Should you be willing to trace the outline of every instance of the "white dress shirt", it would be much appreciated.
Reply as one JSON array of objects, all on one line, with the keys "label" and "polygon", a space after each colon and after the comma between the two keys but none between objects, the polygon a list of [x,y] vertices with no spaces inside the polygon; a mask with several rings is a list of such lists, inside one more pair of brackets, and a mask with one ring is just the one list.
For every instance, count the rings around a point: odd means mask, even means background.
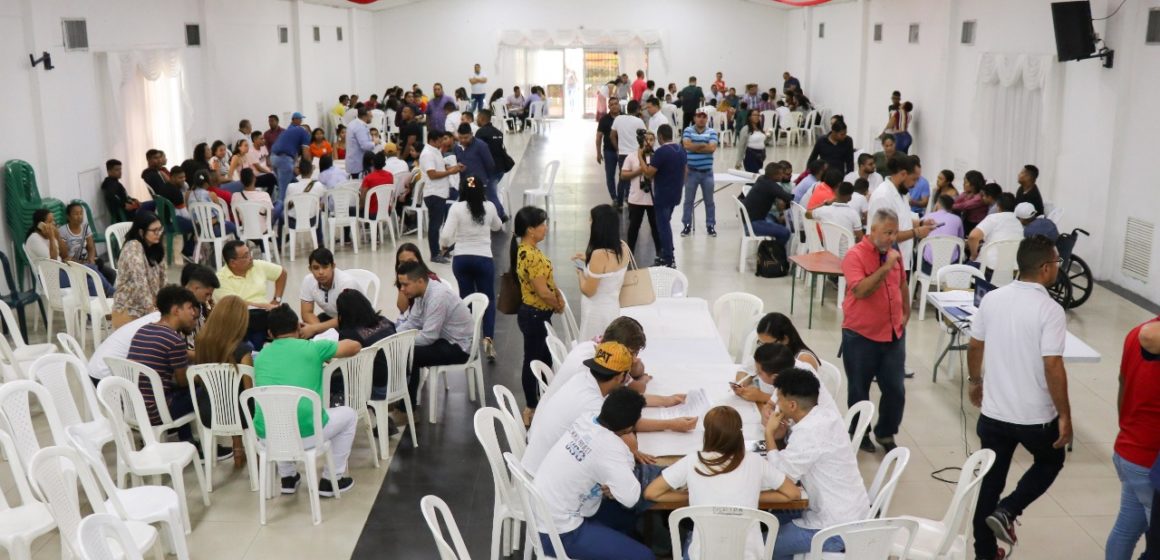
[{"label": "white dress shirt", "polygon": [[[590,371],[583,374],[572,376],[555,395],[543,397],[538,408],[529,431],[528,444],[521,463],[531,474],[535,475],[551,449],[560,439],[577,418],[591,416],[599,413],[605,399]],[[557,386],[555,379],[551,385]]]},{"label": "white dress shirt", "polygon": [[[874,188],[871,194],[867,211],[867,223],[872,223],[874,215],[879,208],[888,208],[895,211],[898,217],[898,233],[913,230],[913,219],[908,202],[899,194],[898,189],[891,181],[886,180]],[[913,252],[914,240],[910,239],[898,243],[904,270],[910,270],[911,262],[911,256]]]}]

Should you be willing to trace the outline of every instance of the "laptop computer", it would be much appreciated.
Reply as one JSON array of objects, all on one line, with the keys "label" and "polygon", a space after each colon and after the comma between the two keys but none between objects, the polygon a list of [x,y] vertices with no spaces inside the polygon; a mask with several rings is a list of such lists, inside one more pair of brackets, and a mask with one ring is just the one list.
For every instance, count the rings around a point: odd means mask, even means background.
[{"label": "laptop computer", "polygon": [[961,322],[970,321],[974,314],[977,312],[983,298],[989,292],[997,287],[993,284],[984,280],[976,279],[973,301],[973,305],[965,305],[949,307],[945,307],[944,311],[953,317],[956,321]]},{"label": "laptop computer", "polygon": [[975,283],[974,305],[976,309],[980,306],[982,300],[985,295],[996,288],[996,286],[988,281],[976,278]]}]

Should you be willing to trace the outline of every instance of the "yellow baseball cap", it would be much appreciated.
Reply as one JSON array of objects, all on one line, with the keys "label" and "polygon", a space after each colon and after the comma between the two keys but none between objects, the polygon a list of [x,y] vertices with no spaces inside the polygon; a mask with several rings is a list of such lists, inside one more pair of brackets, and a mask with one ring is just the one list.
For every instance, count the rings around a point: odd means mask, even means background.
[{"label": "yellow baseball cap", "polygon": [[627,373],[631,370],[634,359],[632,352],[624,345],[618,342],[609,341],[600,343],[596,348],[594,357],[583,362],[591,371],[601,377],[614,377]]},{"label": "yellow baseball cap", "polygon": [[387,154],[398,154],[398,149],[397,145],[393,142],[388,142],[384,144],[383,152]]}]

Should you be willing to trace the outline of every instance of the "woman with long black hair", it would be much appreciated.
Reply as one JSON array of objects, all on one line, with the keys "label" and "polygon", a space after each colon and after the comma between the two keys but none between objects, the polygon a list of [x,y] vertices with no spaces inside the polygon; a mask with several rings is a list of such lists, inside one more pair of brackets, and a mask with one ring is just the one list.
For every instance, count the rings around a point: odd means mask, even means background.
[{"label": "woman with long black hair", "polygon": [[[364,294],[355,289],[346,289],[337,296],[336,305],[339,340],[357,340],[364,348],[396,333],[395,324],[378,312]],[[387,393],[388,366],[385,356],[380,352],[375,358],[372,379],[372,399],[384,399]]]},{"label": "woman with long black hair", "polygon": [[547,212],[540,207],[528,206],[523,208],[516,214],[510,250],[510,269],[517,277],[521,293],[521,303],[517,316],[517,322],[524,339],[523,348],[522,384],[526,405],[523,415],[524,424],[529,425],[538,403],[538,383],[531,370],[530,362],[536,359],[552,366],[552,359],[546,341],[547,331],[544,322],[550,322],[553,314],[564,312],[564,298],[555,283],[551,260],[538,248],[538,244],[546,237],[548,226]]},{"label": "woman with long black hair", "polygon": [[[590,238],[585,252],[574,255],[581,294],[581,315],[578,340],[590,340],[603,333],[610,322],[620,315],[619,295],[630,260],[630,251],[620,236],[619,215],[611,205],[603,204],[592,208],[590,212]],[[581,260],[584,266],[580,267]]]},{"label": "woman with long black hair", "polygon": [[148,212],[138,212],[128,232],[117,263],[118,273],[112,310],[112,325],[114,329],[154,311],[156,295],[165,284],[166,278],[165,246],[161,243],[165,230],[155,214]]},{"label": "woman with long black hair", "polygon": [[445,253],[450,247],[455,246],[455,254],[452,260],[452,271],[458,284],[460,297],[465,298],[472,293],[481,293],[488,297],[488,305],[484,317],[482,327],[483,334],[482,349],[488,360],[494,362],[495,352],[493,340],[495,328],[495,284],[496,272],[491,246],[491,233],[502,229],[503,225],[494,204],[486,199],[486,185],[476,183],[473,177],[468,177],[465,186],[460,193],[460,200],[450,207],[439,238],[441,247]]}]

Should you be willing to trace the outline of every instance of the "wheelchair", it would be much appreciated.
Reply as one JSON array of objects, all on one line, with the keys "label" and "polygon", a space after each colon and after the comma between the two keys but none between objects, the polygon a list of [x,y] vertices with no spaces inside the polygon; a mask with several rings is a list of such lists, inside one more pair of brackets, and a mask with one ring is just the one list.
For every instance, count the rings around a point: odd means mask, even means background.
[{"label": "wheelchair", "polygon": [[1077,227],[1070,233],[1061,234],[1056,242],[1056,247],[1062,261],[1056,283],[1048,289],[1050,295],[1065,309],[1072,309],[1078,307],[1087,301],[1093,289],[1093,280],[1091,270],[1085,261],[1073,252],[1080,235],[1089,236],[1088,232]]}]

